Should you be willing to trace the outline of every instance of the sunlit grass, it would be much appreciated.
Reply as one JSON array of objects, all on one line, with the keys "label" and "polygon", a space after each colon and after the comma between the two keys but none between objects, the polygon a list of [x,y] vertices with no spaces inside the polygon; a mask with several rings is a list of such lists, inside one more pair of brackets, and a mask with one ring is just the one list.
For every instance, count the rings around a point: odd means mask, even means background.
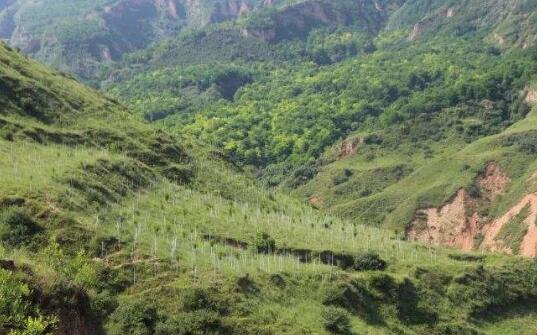
[{"label": "sunlit grass", "polygon": [[47,190],[47,188],[54,187],[57,178],[72,170],[77,169],[82,162],[90,163],[98,159],[110,157],[109,153],[102,150],[90,149],[82,147],[73,147],[58,145],[42,145],[24,141],[10,142],[0,139],[0,181],[0,185],[2,185],[2,191],[7,194],[14,193],[21,193]]}]

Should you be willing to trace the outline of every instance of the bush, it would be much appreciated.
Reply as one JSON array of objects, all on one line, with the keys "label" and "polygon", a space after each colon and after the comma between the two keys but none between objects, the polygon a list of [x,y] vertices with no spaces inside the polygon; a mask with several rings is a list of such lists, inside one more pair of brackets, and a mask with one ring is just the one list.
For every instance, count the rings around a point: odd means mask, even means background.
[{"label": "bush", "polygon": [[265,233],[259,233],[256,237],[255,241],[254,242],[254,247],[257,253],[264,253],[266,254],[274,252],[276,248],[276,243],[275,241],[269,234]]},{"label": "bush", "polygon": [[437,327],[433,334],[436,335],[482,335],[485,334],[476,329],[470,326],[464,324],[452,323],[447,324],[443,324]]},{"label": "bush", "polygon": [[294,188],[302,185],[306,183],[317,175],[318,169],[316,165],[314,160],[309,160],[308,162],[294,171],[291,179],[287,182],[288,186]]},{"label": "bush", "polygon": [[336,175],[332,177],[332,181],[334,185],[339,185],[344,183],[348,181],[349,179],[353,174],[352,170],[348,169],[344,169]]},{"label": "bush", "polygon": [[22,283],[15,278],[13,274],[6,270],[0,269],[0,334],[21,335],[42,335],[49,334],[55,325],[55,319],[44,317],[38,313],[31,304],[31,297],[32,293],[28,285]]},{"label": "bush", "polygon": [[109,334],[114,335],[132,334],[133,335],[151,335],[155,334],[155,330],[158,320],[157,310],[153,303],[141,300],[139,301],[128,301],[121,304],[110,317],[110,323]]},{"label": "bush", "polygon": [[345,310],[341,308],[332,306],[327,306],[322,312],[321,317],[322,315],[323,323],[324,327],[329,331],[335,334],[346,334],[350,333],[351,328],[350,323],[349,313]]},{"label": "bush", "polygon": [[17,247],[29,245],[32,241],[34,236],[42,232],[42,228],[33,220],[28,211],[22,208],[14,207],[6,211],[0,220],[0,241],[11,247]]},{"label": "bush", "polygon": [[155,335],[182,335],[205,334],[229,334],[233,333],[221,324],[221,318],[217,313],[209,311],[202,311],[194,313],[181,313],[157,324],[155,332]]},{"label": "bush", "polygon": [[374,253],[366,253],[356,257],[354,265],[354,269],[358,271],[369,271],[367,270],[376,271],[381,271],[385,269],[387,265],[386,261],[382,260],[378,254]]},{"label": "bush", "polygon": [[206,309],[212,306],[214,302],[212,302],[209,294],[206,290],[199,288],[194,288],[185,290],[182,298],[183,302],[183,306],[186,311],[194,311],[202,309]]},{"label": "bush", "polygon": [[531,155],[537,154],[537,131],[533,130],[519,133],[504,137],[501,140],[501,144],[506,147],[517,146],[518,150],[523,153]]}]

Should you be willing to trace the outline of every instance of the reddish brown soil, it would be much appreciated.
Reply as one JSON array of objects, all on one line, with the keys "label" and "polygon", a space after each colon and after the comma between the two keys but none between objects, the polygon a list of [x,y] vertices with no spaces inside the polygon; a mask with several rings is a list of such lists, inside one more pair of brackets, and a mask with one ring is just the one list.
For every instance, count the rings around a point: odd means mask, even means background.
[{"label": "reddish brown soil", "polygon": [[469,251],[473,249],[475,236],[479,233],[480,219],[477,214],[467,215],[467,208],[474,208],[476,204],[475,200],[469,197],[464,189],[460,189],[451,201],[439,208],[430,208],[418,211],[417,218],[407,230],[407,236],[409,239],[435,245],[446,245]]},{"label": "reddish brown soil", "polygon": [[[476,184],[480,191],[481,197],[477,199],[470,196],[464,189],[460,189],[450,201],[438,208],[429,208],[416,211],[415,219],[407,229],[406,234],[409,239],[429,244],[450,246],[467,251],[475,249],[475,241],[478,234],[484,237],[478,249],[511,253],[511,249],[497,237],[502,228],[514,217],[527,207],[529,212],[523,223],[528,226],[528,231],[521,243],[520,254],[527,257],[537,257],[537,193],[532,193],[525,196],[516,204],[500,217],[492,220],[479,216],[478,210],[481,205],[489,203],[505,192],[511,180],[496,162],[492,162],[487,165],[483,174],[476,179]],[[537,176],[536,172],[529,180]]]}]

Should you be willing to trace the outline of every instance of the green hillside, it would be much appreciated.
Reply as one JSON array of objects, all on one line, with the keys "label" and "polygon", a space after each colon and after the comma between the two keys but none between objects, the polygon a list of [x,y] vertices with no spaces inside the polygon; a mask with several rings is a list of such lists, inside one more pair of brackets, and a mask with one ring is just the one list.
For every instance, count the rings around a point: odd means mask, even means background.
[{"label": "green hillside", "polygon": [[2,101],[0,150],[4,158],[0,163],[1,190],[0,271],[0,329],[10,334],[61,334],[76,327],[81,334],[183,334],[211,333],[228,334],[392,333],[421,334],[469,333],[518,334],[534,330],[536,320],[531,307],[536,294],[533,280],[536,270],[534,262],[497,255],[467,255],[451,250],[429,248],[397,239],[392,232],[360,225],[320,213],[281,193],[264,191],[235,166],[222,159],[222,154],[196,143],[156,131],[130,117],[124,108],[99,94],[2,46],[0,50]]},{"label": "green hillside", "polygon": [[[114,68],[102,88],[130,106],[143,118],[163,128],[189,134],[222,149],[227,156],[239,165],[253,167],[261,181],[269,186],[283,188],[327,211],[346,216],[363,224],[382,225],[404,233],[420,209],[440,206],[452,198],[461,187],[469,187],[490,162],[507,160],[512,166],[504,166],[512,182],[530,173],[533,151],[517,151],[496,141],[491,142],[490,151],[503,150],[510,158],[493,154],[476,159],[471,148],[467,158],[455,165],[453,155],[468,146],[479,146],[480,141],[499,134],[526,117],[531,108],[524,94],[536,77],[535,46],[530,37],[535,34],[531,24],[519,25],[511,36],[505,29],[516,21],[531,22],[535,6],[528,1],[494,2],[481,7],[478,2],[410,1],[363,2],[362,12],[347,10],[351,2],[340,1],[329,6],[320,1],[294,5],[267,12],[255,12],[244,20],[183,35],[173,40],[127,57],[119,68]],[[366,13],[368,20],[358,14],[351,22],[337,21],[316,26],[303,35],[304,30],[289,28],[295,35],[287,37],[278,33],[268,40],[260,34],[240,34],[254,22],[262,22],[263,32],[282,25],[286,14],[301,9],[304,15],[308,5],[317,4],[326,18],[335,13]],[[482,225],[504,213],[499,209],[482,219]],[[484,207],[508,208],[494,201]],[[444,172],[446,163],[453,167]]]},{"label": "green hillside", "polygon": [[[261,0],[201,0],[197,1],[177,0],[99,0],[95,1],[81,0],[30,1],[16,0],[3,0],[0,4],[0,37],[38,59],[63,71],[74,73],[85,80],[92,81],[101,64],[112,63],[121,59],[124,54],[144,49],[153,43],[176,35],[183,30],[234,19],[248,12],[257,10],[265,3]],[[281,1],[270,1],[277,6]]]},{"label": "green hillside", "polygon": [[[300,1],[242,0],[178,0],[34,1],[0,0],[0,36],[14,46],[0,43],[0,334],[16,335],[339,334],[412,334],[531,335],[537,330],[537,224],[537,58],[534,2],[529,0],[483,1],[417,0],[311,0]],[[22,53],[33,56],[71,75],[43,66]],[[75,81],[75,75],[100,88],[100,92]]]}]

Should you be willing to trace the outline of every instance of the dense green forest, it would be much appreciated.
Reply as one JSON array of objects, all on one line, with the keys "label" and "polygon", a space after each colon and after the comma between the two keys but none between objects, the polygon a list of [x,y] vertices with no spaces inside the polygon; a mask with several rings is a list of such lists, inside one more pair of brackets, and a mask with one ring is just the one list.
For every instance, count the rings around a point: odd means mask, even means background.
[{"label": "dense green forest", "polygon": [[[503,334],[533,334],[537,329],[537,225],[537,5],[531,0],[313,0],[294,1],[248,0],[169,0],[37,1],[0,0],[0,36],[9,43],[0,42],[0,334],[24,335],[331,334]],[[56,70],[35,62],[31,57],[52,65]]]},{"label": "dense green forest", "polygon": [[[224,54],[227,48],[211,44],[207,39],[221,40],[229,33],[225,27],[221,31],[192,33],[179,38],[180,46],[165,44],[127,59],[126,70],[118,74],[118,84],[105,84],[112,86],[111,93],[129,104],[147,120],[155,121],[167,128],[189,133],[221,148],[237,163],[260,167],[260,175],[271,185],[278,185],[291,173],[301,174],[297,169],[313,163],[329,146],[353,133],[374,133],[426,115],[433,116],[452,108],[465,109],[464,115],[452,115],[451,124],[430,139],[437,142],[455,134],[469,141],[498,132],[525,116],[530,109],[519,102],[519,93],[535,74],[535,49],[505,51],[496,45],[482,42],[487,31],[467,32],[451,30],[430,36],[419,43],[408,41],[404,31],[389,30],[373,38],[352,27],[316,28],[304,39],[294,39],[261,47],[250,46],[260,54],[250,54],[248,43],[261,43],[247,39],[238,52],[253,58],[248,60]],[[495,105],[492,111],[479,104],[485,100]],[[178,51],[181,47],[198,55],[194,58]],[[233,46],[235,36],[230,38],[230,53]],[[188,46],[202,46],[193,52]],[[407,134],[410,141],[418,134]]]}]

